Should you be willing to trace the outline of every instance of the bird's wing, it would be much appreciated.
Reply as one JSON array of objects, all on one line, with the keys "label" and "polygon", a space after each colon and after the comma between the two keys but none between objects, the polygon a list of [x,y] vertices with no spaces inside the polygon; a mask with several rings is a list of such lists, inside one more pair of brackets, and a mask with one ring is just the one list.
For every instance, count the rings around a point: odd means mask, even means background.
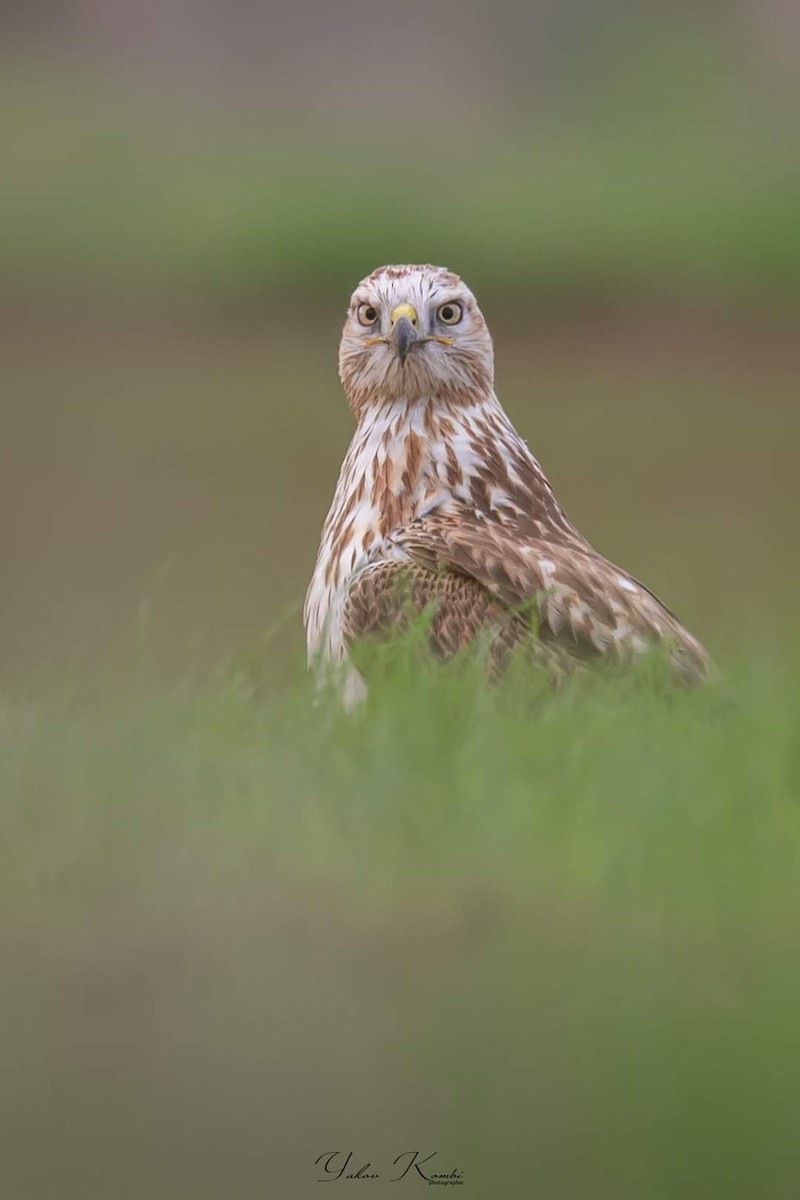
[{"label": "bird's wing", "polygon": [[393,533],[389,552],[406,561],[384,561],[373,565],[354,581],[347,606],[347,632],[350,637],[391,627],[398,619],[395,583],[405,569],[408,588],[400,605],[417,611],[433,602],[443,653],[452,653],[488,624],[504,630],[504,636],[520,641],[538,626],[538,643],[554,651],[560,663],[571,659],[575,663],[606,655],[628,663],[652,645],[662,643],[676,672],[689,683],[707,677],[709,665],[705,650],[645,587],[595,552],[580,538],[523,537],[513,524],[465,512],[458,516],[428,515]]},{"label": "bird's wing", "polygon": [[559,646],[552,646],[533,638],[531,625],[524,612],[504,604],[476,579],[458,570],[430,566],[427,562],[408,559],[404,561],[384,560],[373,563],[358,573],[348,591],[343,610],[343,630],[346,643],[350,645],[364,637],[383,636],[403,630],[411,617],[427,610],[429,617],[426,633],[429,646],[437,657],[448,659],[476,641],[485,649],[490,676],[502,675],[515,651],[521,649],[534,662],[544,667],[548,675],[557,682],[574,670],[575,665]]}]

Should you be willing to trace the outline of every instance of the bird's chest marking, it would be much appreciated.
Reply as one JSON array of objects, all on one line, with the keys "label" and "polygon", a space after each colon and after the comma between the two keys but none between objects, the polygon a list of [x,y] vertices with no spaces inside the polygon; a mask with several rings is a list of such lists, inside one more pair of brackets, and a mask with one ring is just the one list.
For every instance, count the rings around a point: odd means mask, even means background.
[{"label": "bird's chest marking", "polygon": [[366,445],[345,468],[341,482],[342,500],[330,530],[327,576],[329,585],[345,584],[362,567],[382,554],[388,539],[393,532],[452,499],[458,488],[458,480],[448,480],[435,446],[411,430],[405,435],[387,436],[370,456],[371,447]]},{"label": "bird's chest marking", "polygon": [[[472,503],[474,478],[489,469],[479,452],[480,431],[468,412],[435,411],[431,405],[417,405],[382,414],[371,425],[358,428],[343,463],[334,499],[324,526],[318,559],[307,602],[310,641],[318,641],[325,629],[328,652],[336,655],[342,652],[340,624],[341,608],[354,575],[371,562],[384,557],[399,559],[406,553],[391,543],[391,533],[432,512],[455,513],[459,506]],[[498,500],[508,500],[504,488],[493,493]]]}]

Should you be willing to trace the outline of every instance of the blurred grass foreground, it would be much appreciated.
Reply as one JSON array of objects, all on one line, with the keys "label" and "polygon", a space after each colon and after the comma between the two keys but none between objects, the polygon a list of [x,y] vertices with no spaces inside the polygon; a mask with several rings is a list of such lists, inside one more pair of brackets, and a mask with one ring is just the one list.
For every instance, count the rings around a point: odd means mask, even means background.
[{"label": "blurred grass foreground", "polygon": [[798,686],[796,665],[744,666],[721,688],[665,695],[646,676],[539,696],[516,680],[493,692],[467,671],[411,668],[401,655],[375,687],[368,709],[349,720],[334,705],[313,706],[307,686],[257,700],[251,668],[230,669],[210,684],[112,700],[104,687],[77,706],[74,694],[5,702],[1,720],[5,813],[2,930],[5,970],[4,1191],[8,1196],[309,1196],[317,1194],[316,1156],[340,1149],[375,1165],[382,1193],[394,1157],[417,1148],[445,1170],[459,1169],[472,1195],[791,1197],[797,1179],[800,1061],[796,1028],[800,965]]},{"label": "blurred grass foreground", "polygon": [[[800,162],[791,84],[793,13],[781,2],[679,13],[656,3],[636,19],[618,4],[398,6],[382,25],[362,0],[348,6],[92,4],[48,5],[19,6],[0,70],[3,435],[0,441],[0,723],[2,1038],[0,1200],[158,1200],[319,1196],[319,1156],[347,1151],[381,1178],[333,1181],[342,1195],[425,1188],[418,1174],[387,1186],[395,1157],[416,1150],[438,1171],[462,1173],[464,1195],[558,1200],[794,1199],[800,1177],[800,748],[796,595]],[[600,549],[651,585],[709,647],[724,678],[700,692],[668,692],[647,672],[548,695],[516,678],[490,691],[467,665],[426,670],[399,652],[354,719],[314,699],[302,665],[299,605],[351,424],[335,375],[340,316],[354,283],[381,261],[443,261],[473,285],[496,340],[499,394],[578,525]]]}]

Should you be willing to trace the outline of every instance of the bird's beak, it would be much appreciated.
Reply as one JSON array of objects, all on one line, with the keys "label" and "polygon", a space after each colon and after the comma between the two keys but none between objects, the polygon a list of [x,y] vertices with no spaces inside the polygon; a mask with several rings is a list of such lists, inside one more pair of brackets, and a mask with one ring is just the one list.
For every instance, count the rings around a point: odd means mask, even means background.
[{"label": "bird's beak", "polygon": [[402,364],[404,364],[411,345],[418,341],[422,340],[418,328],[418,316],[414,307],[406,301],[395,306],[390,315],[391,327],[391,341]]}]

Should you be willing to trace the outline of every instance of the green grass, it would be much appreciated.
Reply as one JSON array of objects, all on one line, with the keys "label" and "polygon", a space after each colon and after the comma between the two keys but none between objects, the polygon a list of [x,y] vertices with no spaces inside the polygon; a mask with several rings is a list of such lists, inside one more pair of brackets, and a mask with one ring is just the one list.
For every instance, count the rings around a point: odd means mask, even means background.
[{"label": "green grass", "polygon": [[314,1158],[337,1147],[384,1164],[407,1149],[438,1150],[441,1169],[462,1168],[472,1196],[790,1197],[797,1180],[800,1084],[796,1015],[800,988],[800,843],[797,656],[727,663],[724,681],[696,692],[670,691],[649,671],[550,694],[516,677],[491,690],[473,668],[421,668],[413,655],[399,654],[377,680],[366,708],[349,719],[327,697],[315,706],[307,679],[270,680],[270,649],[209,679],[164,688],[104,679],[6,696],[0,711],[4,819],[1,930],[11,971],[5,1074],[8,1196],[316,1196]]}]

